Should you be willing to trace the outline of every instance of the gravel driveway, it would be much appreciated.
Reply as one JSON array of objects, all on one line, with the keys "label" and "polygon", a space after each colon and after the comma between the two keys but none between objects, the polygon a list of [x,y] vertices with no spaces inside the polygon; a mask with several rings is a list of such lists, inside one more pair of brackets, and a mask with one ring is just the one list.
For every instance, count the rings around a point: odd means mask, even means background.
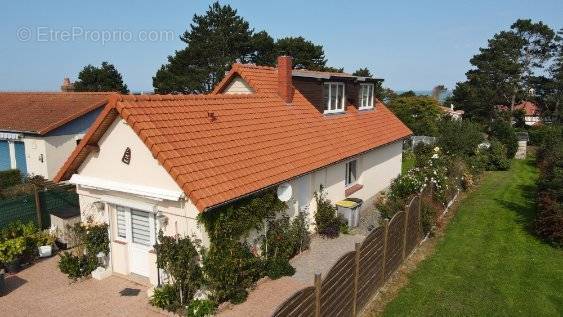
[{"label": "gravel driveway", "polygon": [[57,269],[58,255],[54,257],[41,261],[14,275],[7,275],[6,282],[9,293],[0,298],[0,316],[114,316],[163,316],[149,307],[146,291],[147,287],[119,277],[113,276],[101,281],[90,279],[73,283]]}]

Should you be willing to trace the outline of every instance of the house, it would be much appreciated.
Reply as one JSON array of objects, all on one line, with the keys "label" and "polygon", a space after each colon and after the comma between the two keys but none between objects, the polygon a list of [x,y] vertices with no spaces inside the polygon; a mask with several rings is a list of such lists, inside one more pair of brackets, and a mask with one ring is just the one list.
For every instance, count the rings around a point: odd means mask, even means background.
[{"label": "house", "polygon": [[[522,110],[524,113],[524,120],[526,125],[531,126],[543,123],[542,119],[541,112],[539,108],[535,103],[528,101],[524,101],[518,104],[513,107],[513,111],[517,111]],[[511,106],[502,105],[497,105],[496,107],[498,111],[509,111]]]},{"label": "house", "polygon": [[111,235],[110,267],[115,273],[145,275],[155,286],[158,278],[153,248],[156,234],[160,229],[167,235],[188,235],[197,237],[205,246],[209,243],[206,232],[196,219],[198,214],[266,189],[291,184],[292,192],[288,213],[307,212],[311,220],[316,206],[312,195],[323,185],[329,199],[335,202],[349,196],[369,200],[401,173],[402,141],[412,133],[393,113],[374,97],[374,79],[339,73],[293,70],[291,57],[278,57],[278,68],[236,64],[210,95],[195,95],[112,96],[108,104],[56,177],[56,181],[69,181],[77,185],[83,219],[89,218],[109,223]]},{"label": "house", "polygon": [[462,110],[454,110],[454,105],[452,104],[451,103],[450,107],[440,106],[440,110],[445,114],[449,116],[455,120],[462,120],[463,114],[464,116],[464,111]]},{"label": "house", "polygon": [[24,174],[39,175],[49,179],[53,178],[89,128],[108,101],[109,93],[42,92],[0,92],[0,170],[18,169]]}]

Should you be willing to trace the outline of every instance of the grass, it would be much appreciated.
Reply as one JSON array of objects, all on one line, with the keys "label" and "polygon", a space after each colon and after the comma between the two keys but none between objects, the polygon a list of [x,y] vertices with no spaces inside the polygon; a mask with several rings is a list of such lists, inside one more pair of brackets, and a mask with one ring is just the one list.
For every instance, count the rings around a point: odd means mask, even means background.
[{"label": "grass", "polygon": [[444,236],[438,243],[434,254],[424,261],[419,266],[409,277],[409,283],[403,288],[395,299],[386,306],[384,314],[388,316],[458,316],[462,315],[497,316],[563,316],[563,251],[544,243],[533,235],[530,230],[535,211],[535,185],[538,175],[537,169],[531,160],[523,161],[513,161],[511,171],[486,173],[478,189],[468,195],[449,224]]},{"label": "grass", "polygon": [[405,174],[407,172],[415,166],[415,156],[413,152],[413,151],[408,150],[410,151],[405,151],[403,152],[402,163],[402,169],[401,174]]}]

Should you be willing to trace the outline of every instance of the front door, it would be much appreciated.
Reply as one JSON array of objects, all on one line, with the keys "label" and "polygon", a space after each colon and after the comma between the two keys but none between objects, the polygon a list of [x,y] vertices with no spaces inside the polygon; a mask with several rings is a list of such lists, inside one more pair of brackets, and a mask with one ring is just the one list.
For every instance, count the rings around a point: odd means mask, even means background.
[{"label": "front door", "polygon": [[144,276],[149,276],[150,271],[149,260],[149,250],[151,250],[154,243],[154,217],[148,212],[132,209],[130,210],[131,216],[131,241],[129,250],[130,268],[130,272]]},{"label": "front door", "polygon": [[129,272],[143,276],[148,277],[150,273],[149,252],[152,248],[155,242],[155,229],[154,214],[149,212],[116,205],[116,217],[117,221],[116,234],[119,240],[126,242],[128,246],[128,262]]}]

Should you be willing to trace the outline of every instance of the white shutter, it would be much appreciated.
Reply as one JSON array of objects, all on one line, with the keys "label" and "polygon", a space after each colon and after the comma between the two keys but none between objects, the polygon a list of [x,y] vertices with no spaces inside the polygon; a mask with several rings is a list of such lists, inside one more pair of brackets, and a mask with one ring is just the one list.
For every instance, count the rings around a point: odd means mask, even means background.
[{"label": "white shutter", "polygon": [[144,245],[148,246],[151,244],[150,231],[149,213],[147,212],[131,209],[131,222],[132,238],[132,242],[135,243]]},{"label": "white shutter", "polygon": [[127,212],[126,208],[120,206],[116,206],[117,230],[117,235],[119,238],[126,239],[127,237],[126,233],[127,231]]}]

